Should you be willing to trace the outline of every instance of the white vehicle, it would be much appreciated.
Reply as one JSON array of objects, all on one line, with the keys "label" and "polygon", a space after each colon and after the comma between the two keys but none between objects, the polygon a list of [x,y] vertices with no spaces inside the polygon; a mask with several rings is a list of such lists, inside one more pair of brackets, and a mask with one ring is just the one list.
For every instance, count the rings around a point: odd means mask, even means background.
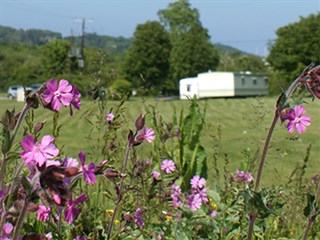
[{"label": "white vehicle", "polygon": [[15,86],[10,86],[8,89],[7,95],[8,99],[13,99],[17,98],[17,92],[18,88],[23,88],[23,86],[21,85],[13,85]]},{"label": "white vehicle", "polygon": [[254,74],[250,72],[241,72],[237,73],[231,72],[209,72],[204,73],[200,73],[196,76],[198,77],[181,79],[179,83],[180,99],[186,99],[194,97],[198,98],[221,97],[251,96],[266,95],[268,92],[268,80],[267,75],[263,74]]},{"label": "white vehicle", "polygon": [[25,87],[21,85],[12,85],[14,86],[10,86],[8,89],[7,95],[8,99],[17,99],[18,95],[18,92],[19,90],[24,92],[25,88],[27,90],[33,90],[33,87],[32,86],[28,87]]}]

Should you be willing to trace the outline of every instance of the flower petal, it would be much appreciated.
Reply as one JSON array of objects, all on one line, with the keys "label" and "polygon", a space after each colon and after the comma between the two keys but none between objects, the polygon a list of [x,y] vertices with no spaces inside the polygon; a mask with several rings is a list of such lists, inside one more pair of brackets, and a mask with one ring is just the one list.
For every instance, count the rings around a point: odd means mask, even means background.
[{"label": "flower petal", "polygon": [[60,93],[69,93],[71,92],[73,88],[72,86],[67,80],[61,79],[59,83],[59,85],[58,89]]},{"label": "flower petal", "polygon": [[301,134],[305,132],[306,130],[306,126],[305,126],[302,124],[298,123],[297,125],[296,123],[296,128],[298,133]]},{"label": "flower petal", "polygon": [[307,115],[303,116],[300,118],[300,123],[306,126],[310,126],[311,124],[311,117]]},{"label": "flower petal", "polygon": [[62,107],[60,102],[58,98],[54,96],[51,102],[51,106],[54,111],[60,111],[61,107]]},{"label": "flower petal", "polygon": [[46,83],[46,86],[49,91],[53,93],[54,92],[58,90],[58,84],[57,79],[51,79],[50,81]]},{"label": "flower petal", "polygon": [[297,105],[293,107],[295,108],[294,109],[296,117],[301,117],[306,111],[306,110],[303,106]]},{"label": "flower petal", "polygon": [[32,151],[34,147],[34,137],[31,135],[29,135],[25,137],[21,142],[21,144],[24,149],[24,150],[28,151]]},{"label": "flower petal", "polygon": [[73,94],[69,93],[61,93],[60,98],[59,98],[61,102],[64,106],[69,106],[73,99]]},{"label": "flower petal", "polygon": [[293,133],[294,132],[294,128],[296,123],[295,121],[289,121],[287,125],[287,129],[289,133]]},{"label": "flower petal", "polygon": [[85,151],[81,151],[78,155],[80,161],[82,165],[83,167],[86,159],[86,156],[84,152]]},{"label": "flower petal", "polygon": [[51,143],[55,141],[55,138],[49,135],[46,135],[42,138],[41,143],[41,148],[43,149],[50,145]]}]

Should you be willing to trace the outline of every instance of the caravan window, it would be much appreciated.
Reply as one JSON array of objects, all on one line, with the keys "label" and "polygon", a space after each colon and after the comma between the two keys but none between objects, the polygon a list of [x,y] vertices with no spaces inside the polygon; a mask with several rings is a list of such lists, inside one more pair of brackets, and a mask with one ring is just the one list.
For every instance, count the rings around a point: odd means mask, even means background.
[{"label": "caravan window", "polygon": [[253,78],[253,85],[257,85],[257,79],[255,78]]},{"label": "caravan window", "polygon": [[264,78],[265,85],[268,85],[268,78]]},{"label": "caravan window", "polygon": [[187,84],[187,92],[190,92],[191,90],[191,84]]},{"label": "caravan window", "polygon": [[246,85],[245,84],[245,78],[243,76],[241,79],[242,86]]}]

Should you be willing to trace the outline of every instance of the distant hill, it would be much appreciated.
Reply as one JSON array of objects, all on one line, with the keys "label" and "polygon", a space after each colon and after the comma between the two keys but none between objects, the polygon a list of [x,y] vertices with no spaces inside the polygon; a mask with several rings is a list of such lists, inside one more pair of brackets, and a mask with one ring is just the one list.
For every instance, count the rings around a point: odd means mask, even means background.
[{"label": "distant hill", "polygon": [[[85,47],[91,47],[103,49],[107,50],[111,52],[118,52],[122,53],[127,49],[129,48],[131,42],[131,38],[117,37],[113,37],[105,35],[98,35],[95,33],[87,33],[85,36],[85,42],[84,40]],[[81,37],[75,37],[68,36],[64,38],[72,41],[79,45],[81,40]]]},{"label": "distant hill", "polygon": [[62,37],[61,33],[55,32],[54,32],[47,30],[31,29],[27,30],[17,29],[0,25],[0,43],[5,44],[12,44],[21,43],[31,45],[42,45],[55,38],[57,39],[61,39]]},{"label": "distant hill", "polygon": [[234,55],[232,54],[239,55],[237,54],[241,55],[243,54],[246,55],[252,55],[250,54],[245,52],[231,46],[226,45],[219,43],[214,43],[215,48],[216,48],[219,53],[228,54]]},{"label": "distant hill", "polygon": [[[30,45],[42,45],[46,43],[52,39],[61,39],[63,38],[61,33],[49,31],[50,30],[30,29],[27,30],[17,29],[0,25],[0,43],[5,44],[11,44],[20,43]],[[110,52],[122,53],[129,48],[131,42],[131,38],[119,37],[115,37],[104,35],[99,35],[95,33],[87,33],[85,36],[85,46],[104,49]],[[240,55],[252,55],[247,53],[233,47],[219,43],[214,43],[215,46],[219,53],[223,54]],[[80,36],[74,37],[69,36],[64,38],[72,41],[76,45],[80,46],[81,38]]]}]

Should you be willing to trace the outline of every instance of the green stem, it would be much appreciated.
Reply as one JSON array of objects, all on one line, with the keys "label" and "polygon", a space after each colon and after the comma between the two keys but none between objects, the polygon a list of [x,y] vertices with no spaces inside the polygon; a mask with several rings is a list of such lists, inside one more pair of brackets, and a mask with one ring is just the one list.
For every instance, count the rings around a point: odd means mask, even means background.
[{"label": "green stem", "polygon": [[254,191],[257,191],[260,185],[261,178],[265,160],[266,156],[269,146],[272,135],[278,119],[279,118],[279,114],[277,110],[276,111],[268,131],[267,136],[265,140],[264,146],[260,160],[256,179],[254,189]]},{"label": "green stem", "polygon": [[124,181],[124,177],[126,173],[126,169],[128,164],[130,149],[131,151],[132,142],[131,144],[130,140],[129,140],[126,151],[125,161],[124,162],[121,179],[119,187],[119,192],[117,198],[116,205],[113,212],[110,224],[108,228],[108,234],[107,238],[108,240],[110,239],[113,226],[116,214],[118,209],[120,205],[120,203],[122,199],[122,192]]},{"label": "green stem", "polygon": [[6,156],[6,154],[4,154],[1,164],[0,173],[0,181],[1,181],[0,185],[0,189],[4,190],[5,182],[6,167],[8,159]]},{"label": "green stem", "polygon": [[17,240],[18,238],[23,225],[24,220],[26,215],[28,206],[28,202],[27,197],[24,201],[24,203],[23,208],[22,208],[17,221],[14,232],[13,239],[13,240]]},{"label": "green stem", "polygon": [[[15,140],[17,134],[20,128],[22,122],[25,116],[29,110],[30,109],[30,105],[29,104],[25,104],[22,111],[21,112],[14,128],[13,131],[12,137],[10,139],[9,150],[9,152]],[[4,156],[1,164],[0,173],[0,181],[1,181],[0,185],[0,189],[3,189],[5,184],[5,179],[7,162],[9,159],[8,157]]]},{"label": "green stem", "polygon": [[[285,93],[280,96],[277,102],[275,113],[269,129],[267,135],[264,145],[263,152],[262,152],[259,164],[257,175],[255,181],[254,191],[258,191],[260,187],[260,183],[265,160],[269,146],[272,135],[278,119],[283,108],[284,107],[287,100],[299,84],[304,82],[305,73],[306,71],[309,67],[308,66],[304,72],[297,78],[294,81],[289,87]],[[255,220],[257,216],[255,212],[250,212],[249,215],[249,222],[247,240],[251,240],[253,235],[253,231]]]},{"label": "green stem", "polygon": [[26,103],[20,114],[14,129],[13,132],[10,142],[11,143],[10,146],[12,146],[12,144],[13,144],[17,134],[23,121],[25,116],[29,110],[31,106],[30,105]]},{"label": "green stem", "polygon": [[[310,213],[308,217],[308,221],[306,229],[304,235],[303,240],[308,240],[309,233],[316,218],[317,214],[317,210],[315,209],[313,209]],[[319,182],[317,188],[317,192],[314,202],[314,204],[317,204],[318,201],[320,196],[320,185]]]}]

